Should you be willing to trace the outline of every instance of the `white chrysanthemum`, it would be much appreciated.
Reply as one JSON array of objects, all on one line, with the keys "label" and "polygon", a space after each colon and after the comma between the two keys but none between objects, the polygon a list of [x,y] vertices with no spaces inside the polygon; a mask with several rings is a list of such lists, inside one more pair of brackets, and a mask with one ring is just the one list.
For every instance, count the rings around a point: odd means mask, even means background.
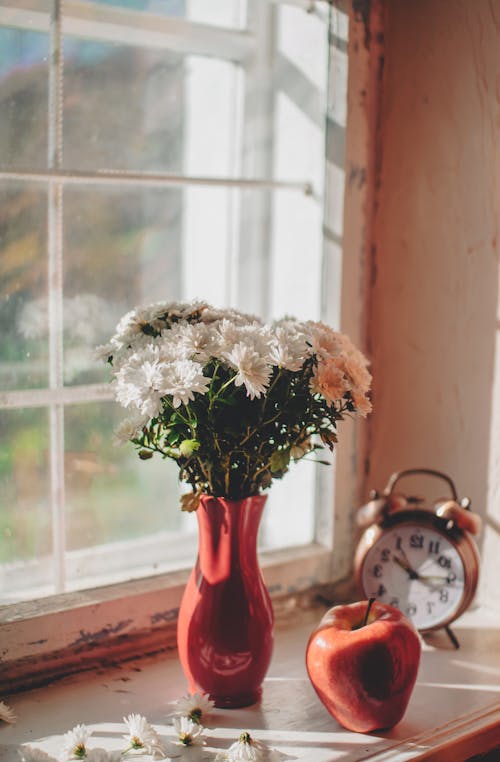
[{"label": "white chrysanthemum", "polygon": [[206,743],[203,736],[204,732],[203,726],[186,716],[177,716],[173,718],[174,727],[178,737],[176,743],[178,745],[186,747],[201,746]]},{"label": "white chrysanthemum", "polygon": [[168,342],[161,341],[154,343],[150,343],[140,350],[132,354],[117,372],[114,386],[116,399],[125,407],[135,406],[144,416],[155,417],[162,408],[161,397],[168,395],[173,397],[173,406],[177,407],[182,403],[186,404],[194,398],[194,392],[205,393],[208,388],[209,380],[203,376],[200,363],[185,359],[178,359],[179,356]]},{"label": "white chrysanthemum", "polygon": [[225,318],[218,324],[215,334],[217,345],[215,351],[219,357],[224,358],[227,353],[232,351],[235,346],[240,343],[244,344],[258,354],[268,362],[270,347],[273,339],[273,335],[269,326],[264,326],[260,323],[255,322],[241,325]]},{"label": "white chrysanthemum", "polygon": [[174,326],[169,330],[163,332],[162,337],[170,347],[174,347],[178,355],[178,359],[192,359],[202,364],[206,363],[217,351],[217,335],[215,329],[208,325],[201,323],[191,324],[182,323]]},{"label": "white chrysanthemum", "polygon": [[0,721],[9,724],[16,724],[17,718],[10,706],[9,706],[4,702],[0,700]]},{"label": "white chrysanthemum", "polygon": [[175,318],[179,320],[184,320],[184,321],[192,319],[199,314],[202,315],[203,313],[209,306],[205,301],[194,300],[190,302],[172,302],[167,304],[167,311],[170,319]]},{"label": "white chrysanthemum", "polygon": [[87,750],[86,745],[91,733],[84,724],[79,724],[69,731],[63,736],[60,757],[61,762],[67,762],[70,760],[84,759],[87,755]]},{"label": "white chrysanthemum", "polygon": [[307,355],[307,347],[305,335],[299,332],[299,334],[293,326],[278,325],[274,330],[269,352],[270,362],[274,365],[292,371],[296,371],[300,370]]},{"label": "white chrysanthemum", "polygon": [[114,385],[116,399],[125,407],[135,406],[144,416],[155,417],[160,411],[162,407],[160,389],[162,385],[162,364],[155,360],[144,359],[131,362],[121,368],[116,377],[116,381]]},{"label": "white chrysanthemum", "polygon": [[113,445],[117,447],[122,446],[140,435],[142,429],[149,420],[148,416],[141,415],[137,413],[123,420],[114,432],[113,437]]},{"label": "white chrysanthemum", "polygon": [[95,347],[93,355],[96,360],[100,360],[104,362],[107,362],[109,358],[114,356],[116,354],[117,348],[113,342],[109,342],[109,343]]},{"label": "white chrysanthemum", "polygon": [[153,756],[165,756],[166,752],[165,748],[156,730],[150,724],[145,717],[139,714],[131,714],[123,718],[123,720],[127,727],[128,733],[124,737],[128,743],[128,748],[133,750],[145,752]]},{"label": "white chrysanthemum", "polygon": [[27,745],[22,745],[18,750],[19,757],[22,762],[57,762],[57,760],[52,756],[41,750],[31,746]]},{"label": "white chrysanthemum", "polygon": [[240,342],[233,347],[231,351],[224,353],[224,358],[230,366],[237,371],[234,382],[236,386],[244,385],[248,396],[252,399],[260,397],[265,391],[268,385],[272,369],[262,357],[254,350],[242,342]]},{"label": "white chrysanthemum", "polygon": [[182,697],[174,702],[174,710],[177,715],[185,716],[197,724],[203,724],[206,715],[210,713],[214,706],[214,702],[205,695],[198,693],[194,693]]},{"label": "white chrysanthemum", "polygon": [[179,407],[181,403],[187,405],[189,401],[194,399],[194,393],[203,394],[207,392],[209,385],[209,380],[202,373],[202,366],[198,363],[188,360],[177,360],[163,367],[162,380],[162,384],[160,390],[162,396],[167,395],[173,396],[172,403],[174,408]]},{"label": "white chrysanthemum", "polygon": [[123,315],[116,327],[116,331],[113,339],[117,344],[122,346],[134,343],[138,336],[156,331],[161,331],[166,325],[165,320],[161,319],[168,311],[170,306],[168,303],[161,302],[141,307],[136,308]]},{"label": "white chrysanthemum", "polygon": [[263,762],[268,758],[269,750],[266,745],[252,737],[249,732],[242,732],[238,741],[232,744],[229,749],[216,757],[216,760],[225,760],[228,762],[238,762],[242,761],[249,762]]},{"label": "white chrysanthemum", "polygon": [[246,325],[250,323],[256,323],[263,324],[260,318],[254,315],[246,313],[233,309],[228,309],[220,310],[209,307],[202,312],[201,319],[202,323],[211,324],[227,320],[236,325]]}]

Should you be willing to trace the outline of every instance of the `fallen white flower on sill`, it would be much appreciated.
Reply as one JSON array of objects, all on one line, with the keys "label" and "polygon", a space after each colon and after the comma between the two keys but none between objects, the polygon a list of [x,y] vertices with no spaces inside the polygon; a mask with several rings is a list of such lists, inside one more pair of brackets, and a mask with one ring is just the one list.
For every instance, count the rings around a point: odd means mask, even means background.
[{"label": "fallen white flower on sill", "polygon": [[238,741],[232,744],[227,751],[221,752],[216,756],[216,762],[266,762],[270,757],[271,751],[265,744],[253,738],[248,731],[241,733]]},{"label": "fallen white flower on sill", "polygon": [[178,737],[176,744],[184,747],[203,746],[206,742],[203,736],[204,732],[204,727],[196,722],[185,716],[173,717],[174,727]]},{"label": "fallen white flower on sill", "polygon": [[16,724],[17,718],[12,709],[4,702],[0,700],[0,721],[9,724]]},{"label": "fallen white flower on sill", "polygon": [[210,713],[214,706],[214,702],[206,695],[198,693],[194,693],[182,697],[173,703],[175,714],[179,716],[185,716],[193,722],[199,725],[204,724],[205,716]]},{"label": "fallen white flower on sill", "polygon": [[72,760],[86,759],[87,755],[87,750],[86,745],[91,733],[84,724],[79,724],[69,731],[63,737],[63,743],[60,755],[61,762],[68,762]]},{"label": "fallen white flower on sill", "polygon": [[150,724],[145,717],[139,714],[132,714],[127,717],[122,718],[128,729],[128,735],[124,736],[128,743],[128,748],[122,753],[124,754],[129,751],[136,751],[149,754],[154,758],[158,756],[162,758],[166,757],[166,750],[156,730]]}]

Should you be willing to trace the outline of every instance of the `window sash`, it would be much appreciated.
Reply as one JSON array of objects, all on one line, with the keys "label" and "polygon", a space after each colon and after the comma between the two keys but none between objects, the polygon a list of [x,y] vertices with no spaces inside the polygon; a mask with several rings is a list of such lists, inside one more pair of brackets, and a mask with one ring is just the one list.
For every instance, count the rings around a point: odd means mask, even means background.
[{"label": "window sash", "polygon": [[[287,585],[275,583],[276,588],[282,594],[285,589],[307,586],[332,580],[335,573],[330,552],[332,542],[334,518],[331,510],[333,490],[331,473],[318,475],[318,510],[316,520],[316,543],[283,553],[278,550],[266,555],[268,574],[282,575],[288,581]],[[164,175],[152,173],[103,172],[87,173],[59,169],[57,158],[52,163],[52,168],[44,172],[30,173],[12,171],[0,173],[0,177],[16,175],[16,179],[21,179],[24,174],[54,187],[53,228],[53,246],[57,247],[61,238],[58,193],[65,183],[88,183],[97,182],[108,183],[125,182],[156,185],[167,184],[214,184],[245,188],[258,186],[264,190],[287,187],[299,192],[312,193],[311,183],[306,179],[300,182],[272,181],[264,179],[250,180],[246,178],[207,178]],[[112,395],[108,386],[104,384],[93,384],[85,386],[64,387],[61,374],[53,370],[51,389],[13,391],[0,394],[0,407],[49,406],[52,412],[51,424],[53,433],[53,463],[61,462],[61,434],[64,405],[82,401],[94,401],[111,399]],[[62,507],[64,499],[64,476],[60,468],[52,466],[52,491],[56,514],[54,542],[62,559],[64,529]],[[53,101],[52,120],[53,140],[52,155],[57,157],[58,145],[61,136],[57,103],[63,94],[57,91],[57,83],[61,77],[53,77]],[[304,553],[310,553],[309,559],[316,572],[297,576],[297,559]],[[60,254],[55,250],[53,257],[53,272],[56,283],[63,276],[60,267]],[[55,336],[52,352],[55,365],[59,364],[59,337]],[[31,0],[23,3],[23,9],[43,6],[42,0]],[[56,296],[52,309],[56,312],[61,306],[62,290]],[[59,20],[59,30],[55,35],[55,48],[60,43],[61,21]],[[59,568],[59,590],[64,586],[63,571]],[[66,2],[65,12],[77,6],[82,4]],[[120,598],[126,588],[116,585],[116,593]],[[186,38],[186,49],[193,53],[192,48]],[[0,5],[0,24],[5,7]],[[15,618],[16,606],[9,606]],[[337,313],[331,322],[338,323]],[[262,173],[265,179],[266,169],[264,165]],[[191,22],[183,22],[187,26],[192,27]],[[50,598],[44,604],[50,605]],[[219,48],[217,55],[221,57]],[[258,20],[253,24],[258,26]]]}]

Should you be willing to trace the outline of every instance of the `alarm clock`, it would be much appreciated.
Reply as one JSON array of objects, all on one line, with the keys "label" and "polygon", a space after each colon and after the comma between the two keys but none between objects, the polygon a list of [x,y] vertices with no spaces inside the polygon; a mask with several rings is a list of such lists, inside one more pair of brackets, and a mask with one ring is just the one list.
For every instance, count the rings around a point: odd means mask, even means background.
[{"label": "alarm clock", "polygon": [[[422,633],[444,627],[456,648],[459,644],[448,626],[467,609],[473,599],[478,583],[480,562],[477,547],[472,535],[480,532],[481,522],[479,516],[470,510],[470,499],[464,498],[459,503],[454,483],[446,474],[428,468],[415,468],[393,473],[382,493],[372,491],[369,502],[360,508],[357,514],[357,524],[364,529],[355,554],[355,571],[358,584],[365,598],[372,597],[400,609]],[[450,494],[428,506],[424,498],[395,491],[396,484],[403,478],[411,475],[425,475],[435,477],[447,483]]]}]

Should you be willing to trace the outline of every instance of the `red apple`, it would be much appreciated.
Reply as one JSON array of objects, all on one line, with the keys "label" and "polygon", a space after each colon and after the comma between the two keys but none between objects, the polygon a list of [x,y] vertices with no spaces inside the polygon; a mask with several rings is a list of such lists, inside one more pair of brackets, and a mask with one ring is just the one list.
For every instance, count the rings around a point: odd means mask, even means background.
[{"label": "red apple", "polygon": [[377,602],[362,601],[352,604],[335,606],[327,612],[309,639],[306,654],[306,666],[311,681],[319,697],[332,716],[347,729],[362,732],[393,727],[403,716],[416,680],[421,650],[420,640],[414,625],[397,608]]}]

